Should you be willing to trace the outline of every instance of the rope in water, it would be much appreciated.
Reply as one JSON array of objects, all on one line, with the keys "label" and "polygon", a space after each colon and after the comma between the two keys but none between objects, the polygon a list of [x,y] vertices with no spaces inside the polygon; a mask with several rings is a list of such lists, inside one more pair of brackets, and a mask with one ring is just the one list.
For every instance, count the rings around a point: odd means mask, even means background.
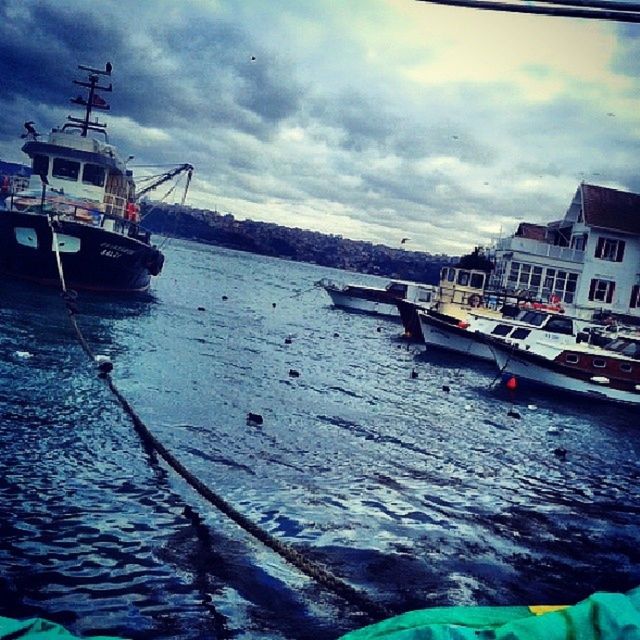
[{"label": "rope in water", "polygon": [[[200,495],[222,513],[248,533],[279,555],[306,575],[354,606],[374,620],[390,616],[390,612],[385,607],[337,577],[314,561],[310,560],[292,546],[276,538],[241,513],[189,471],[151,432],[131,405],[117,387],[109,372],[104,370],[98,375],[104,381],[132,422],[136,431],[145,445],[160,455],[168,465]],[[77,322],[76,316],[75,295],[71,295],[66,286],[55,229],[50,223],[53,239],[53,243],[63,295],[70,321],[80,344],[87,355],[95,362],[95,357]]]}]

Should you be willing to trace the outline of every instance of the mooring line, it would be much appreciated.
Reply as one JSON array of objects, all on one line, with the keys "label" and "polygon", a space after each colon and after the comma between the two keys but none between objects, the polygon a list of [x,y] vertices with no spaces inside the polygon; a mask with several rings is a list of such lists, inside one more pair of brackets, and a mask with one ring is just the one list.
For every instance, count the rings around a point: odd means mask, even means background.
[{"label": "mooring line", "polygon": [[[388,617],[392,614],[385,606],[378,603],[365,594],[334,575],[317,563],[307,558],[291,545],[277,539],[244,515],[190,472],[151,432],[129,402],[116,386],[109,371],[103,371],[98,375],[106,384],[132,422],[136,431],[144,444],[150,449],[158,453],[170,467],[200,495],[222,513],[244,530],[316,582],[354,606],[374,620]],[[69,318],[82,348],[92,361],[96,359],[76,320],[76,308],[66,289],[63,270],[57,240],[53,245],[56,256],[58,271]]]}]

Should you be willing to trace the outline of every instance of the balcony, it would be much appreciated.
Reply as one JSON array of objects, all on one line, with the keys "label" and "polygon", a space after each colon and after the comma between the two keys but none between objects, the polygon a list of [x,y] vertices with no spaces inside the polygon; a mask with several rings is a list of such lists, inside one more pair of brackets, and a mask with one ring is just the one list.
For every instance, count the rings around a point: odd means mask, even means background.
[{"label": "balcony", "polygon": [[573,263],[583,263],[584,259],[584,251],[578,250],[568,247],[553,245],[533,239],[512,236],[498,240],[496,247],[496,251],[508,251],[519,252],[537,256],[545,257]]}]

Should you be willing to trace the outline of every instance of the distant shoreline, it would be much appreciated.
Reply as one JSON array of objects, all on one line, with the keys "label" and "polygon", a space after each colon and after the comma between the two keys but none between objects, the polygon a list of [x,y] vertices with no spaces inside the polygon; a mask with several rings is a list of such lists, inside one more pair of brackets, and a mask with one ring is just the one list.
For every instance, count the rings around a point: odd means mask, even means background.
[{"label": "distant shoreline", "polygon": [[347,271],[434,284],[438,282],[441,266],[456,262],[460,258],[411,251],[363,241],[357,241],[318,232],[249,220],[237,220],[230,214],[152,202],[143,202],[141,206],[143,226],[153,232],[263,255],[341,269]]}]

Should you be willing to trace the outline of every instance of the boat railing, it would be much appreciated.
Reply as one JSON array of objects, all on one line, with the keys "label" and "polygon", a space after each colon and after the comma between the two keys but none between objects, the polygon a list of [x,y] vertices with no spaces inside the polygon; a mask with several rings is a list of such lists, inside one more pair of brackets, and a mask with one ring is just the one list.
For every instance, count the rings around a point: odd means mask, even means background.
[{"label": "boat railing", "polygon": [[552,244],[529,238],[517,237],[513,236],[498,240],[496,246],[496,250],[501,251],[518,251],[538,256],[553,258],[570,262],[581,263],[584,261],[584,251],[572,248]]}]

